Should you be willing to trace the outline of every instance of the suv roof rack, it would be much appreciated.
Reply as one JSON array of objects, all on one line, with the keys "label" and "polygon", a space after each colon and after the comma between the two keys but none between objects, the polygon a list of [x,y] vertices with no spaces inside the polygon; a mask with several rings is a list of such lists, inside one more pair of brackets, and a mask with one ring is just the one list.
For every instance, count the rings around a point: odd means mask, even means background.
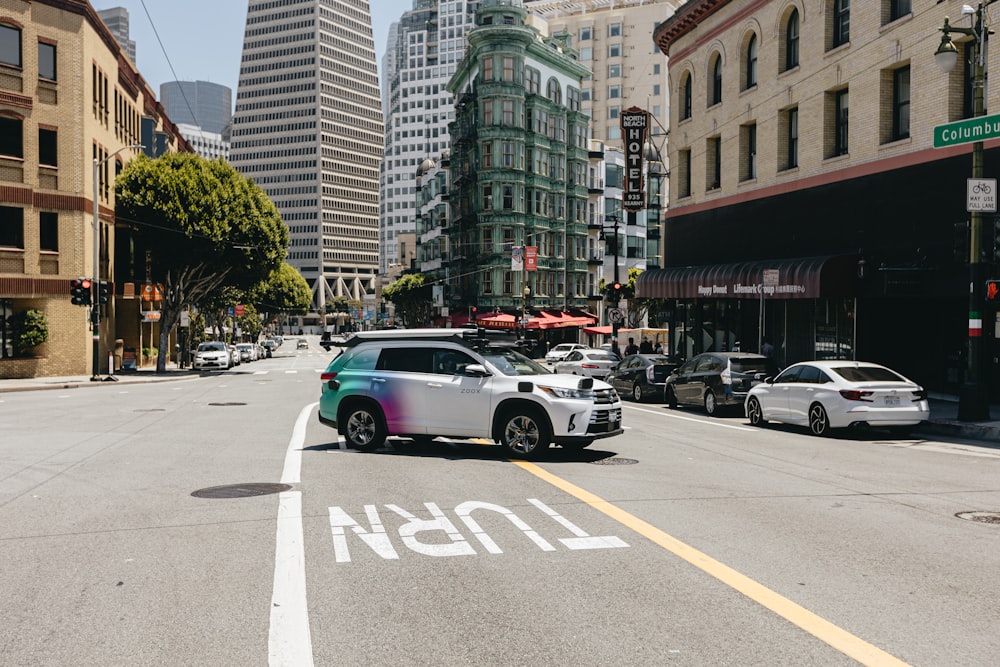
[{"label": "suv roof rack", "polygon": [[449,341],[458,343],[471,348],[482,347],[494,342],[508,341],[513,342],[516,338],[512,332],[479,328],[424,328],[418,329],[377,330],[357,332],[350,335],[342,341],[330,341],[335,345],[343,347],[352,347],[364,342],[375,341],[427,340]]}]

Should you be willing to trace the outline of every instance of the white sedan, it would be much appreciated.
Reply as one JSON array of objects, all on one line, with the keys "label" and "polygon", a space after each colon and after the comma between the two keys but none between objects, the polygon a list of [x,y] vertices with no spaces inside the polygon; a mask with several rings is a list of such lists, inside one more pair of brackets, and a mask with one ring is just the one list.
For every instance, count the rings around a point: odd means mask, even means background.
[{"label": "white sedan", "polygon": [[571,351],[563,360],[553,363],[553,372],[587,376],[597,379],[603,380],[607,377],[617,360],[604,350],[584,349]]},{"label": "white sedan", "polygon": [[548,351],[548,352],[545,356],[545,361],[551,363],[563,360],[570,352],[577,350],[590,349],[586,345],[575,343],[559,343]]},{"label": "white sedan", "polygon": [[927,393],[921,386],[888,368],[874,363],[844,360],[807,361],[789,366],[776,376],[752,387],[745,400],[745,413],[751,424],[761,426],[771,421],[807,426],[814,435],[828,435],[832,429],[864,424],[879,427],[888,427],[902,434],[929,417]]}]

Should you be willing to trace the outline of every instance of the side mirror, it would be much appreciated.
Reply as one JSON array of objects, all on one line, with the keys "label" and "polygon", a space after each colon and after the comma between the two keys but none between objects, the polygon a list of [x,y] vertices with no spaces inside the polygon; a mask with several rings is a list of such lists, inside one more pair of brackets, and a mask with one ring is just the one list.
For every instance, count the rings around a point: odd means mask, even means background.
[{"label": "side mirror", "polygon": [[467,364],[464,369],[464,373],[466,376],[477,377],[488,377],[491,375],[482,364]]}]

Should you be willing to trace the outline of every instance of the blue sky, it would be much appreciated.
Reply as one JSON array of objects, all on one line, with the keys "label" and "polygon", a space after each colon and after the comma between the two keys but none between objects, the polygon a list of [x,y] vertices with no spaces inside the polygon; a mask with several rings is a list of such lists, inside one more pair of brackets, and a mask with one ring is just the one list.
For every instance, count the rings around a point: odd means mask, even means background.
[{"label": "blue sky", "polygon": [[[203,80],[230,86],[235,100],[247,4],[245,0],[91,0],[91,4],[98,10],[124,6],[129,12],[130,36],[137,44],[136,64],[141,74],[158,96],[160,83],[175,80]],[[412,0],[370,0],[376,53],[380,62],[390,24],[412,7]]]}]

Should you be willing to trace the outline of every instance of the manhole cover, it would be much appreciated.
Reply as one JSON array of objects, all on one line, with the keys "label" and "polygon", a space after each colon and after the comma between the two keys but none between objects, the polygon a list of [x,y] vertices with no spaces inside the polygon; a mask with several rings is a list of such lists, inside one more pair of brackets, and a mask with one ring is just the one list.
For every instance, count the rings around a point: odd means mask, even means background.
[{"label": "manhole cover", "polygon": [[198,490],[191,493],[193,497],[215,499],[227,499],[251,497],[278,493],[292,489],[290,485],[276,483],[244,483],[211,487]]},{"label": "manhole cover", "polygon": [[638,461],[634,459],[617,457],[605,458],[589,462],[596,465],[630,465],[638,463]]},{"label": "manhole cover", "polygon": [[244,402],[212,402],[207,405],[214,406],[243,406],[248,405]]},{"label": "manhole cover", "polygon": [[990,524],[1000,524],[1000,512],[981,511],[958,512],[955,516],[961,519]]}]

